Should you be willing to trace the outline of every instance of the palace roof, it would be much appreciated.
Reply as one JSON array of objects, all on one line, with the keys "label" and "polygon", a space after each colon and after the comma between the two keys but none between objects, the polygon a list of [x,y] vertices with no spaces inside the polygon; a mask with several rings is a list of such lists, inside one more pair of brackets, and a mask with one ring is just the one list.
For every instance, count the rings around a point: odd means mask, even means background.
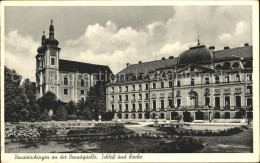
[{"label": "palace roof", "polygon": [[121,74],[119,73],[130,74],[135,73],[137,71],[140,73],[144,73],[145,71],[148,72],[153,71],[162,67],[168,67],[173,66],[177,64],[177,58],[174,58],[170,59],[166,59],[158,60],[147,62],[136,64],[134,64],[130,65],[118,73]]},{"label": "palace roof", "polygon": [[246,46],[240,47],[229,49],[227,49],[216,51],[213,52],[214,56],[214,61],[216,62],[221,61],[230,60],[238,58],[252,58],[253,56],[253,49],[252,45],[250,46]]}]

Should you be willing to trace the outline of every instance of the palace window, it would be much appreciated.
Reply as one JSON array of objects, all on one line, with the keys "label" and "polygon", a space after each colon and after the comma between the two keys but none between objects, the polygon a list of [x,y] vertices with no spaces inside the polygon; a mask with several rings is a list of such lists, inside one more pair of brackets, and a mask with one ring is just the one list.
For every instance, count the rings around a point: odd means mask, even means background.
[{"label": "palace window", "polygon": [[252,74],[247,74],[247,81],[252,81]]},{"label": "palace window", "polygon": [[149,88],[149,84],[146,84],[146,90],[150,89]]},{"label": "palace window", "polygon": [[127,93],[128,91],[128,86],[125,86],[126,90]]},{"label": "palace window", "polygon": [[239,82],[240,80],[240,75],[238,74],[236,74],[236,81]]},{"label": "palace window", "polygon": [[194,79],[191,79],[191,86],[194,86]]},{"label": "palace window", "polygon": [[247,92],[248,94],[252,94],[252,86],[247,86]]},{"label": "palace window", "polygon": [[84,86],[84,81],[85,80],[81,79],[81,86]]},{"label": "palace window", "polygon": [[112,87],[111,90],[112,93],[114,93],[114,87]]},{"label": "palace window", "polygon": [[180,80],[178,80],[177,83],[177,87],[180,87]]},{"label": "palace window", "polygon": [[161,82],[161,88],[164,88],[164,82]]},{"label": "palace window", "polygon": [[178,109],[181,105],[181,99],[177,99],[177,107]]},{"label": "palace window", "polygon": [[64,85],[68,85],[68,78],[64,78]]},{"label": "palace window", "polygon": [[113,104],[111,105],[112,111],[114,111],[114,105]]},{"label": "palace window", "polygon": [[142,110],[142,103],[139,103],[139,110]]},{"label": "palace window", "polygon": [[172,88],[172,82],[169,82],[169,87]]},{"label": "palace window", "polygon": [[128,95],[125,95],[125,100],[128,101]]},{"label": "palace window", "polygon": [[205,105],[208,106],[210,105],[210,98],[209,97],[205,97]]},{"label": "palace window", "polygon": [[128,111],[128,104],[125,104],[125,110]]},{"label": "palace window", "polygon": [[225,82],[228,83],[229,83],[229,76],[225,76]]},{"label": "palace window", "polygon": [[135,85],[132,85],[132,91],[135,91]]},{"label": "palace window", "polygon": [[122,111],[122,104],[119,104],[119,111]]},{"label": "palace window", "polygon": [[153,83],[153,89],[156,89],[156,83]]},{"label": "palace window", "polygon": [[241,107],[241,96],[236,96],[235,100],[236,98],[236,107]]},{"label": "palace window", "polygon": [[219,82],[219,76],[216,76],[215,79],[215,83],[218,84],[219,84],[220,80]]},{"label": "palace window", "polygon": [[142,94],[139,94],[139,100],[142,100]]},{"label": "palace window", "polygon": [[84,90],[81,90],[81,95],[84,95]]},{"label": "palace window", "polygon": [[135,104],[132,104],[132,111],[135,111]]},{"label": "palace window", "polygon": [[156,110],[156,100],[153,100],[153,110]]},{"label": "palace window", "polygon": [[114,96],[111,96],[112,100],[113,102],[114,100]]},{"label": "palace window", "polygon": [[68,95],[68,89],[64,89],[64,95]]},{"label": "palace window", "polygon": [[145,103],[145,109],[148,109],[149,108],[149,104],[147,103]]},{"label": "palace window", "polygon": [[173,100],[171,99],[169,99],[169,107],[172,108],[173,106]]},{"label": "palace window", "polygon": [[140,83],[139,87],[139,91],[142,90],[142,85]]},{"label": "palace window", "polygon": [[119,92],[122,92],[122,89],[120,85],[119,88]]},{"label": "palace window", "polygon": [[133,100],[135,100],[135,94],[132,95]]},{"label": "palace window", "polygon": [[145,95],[145,99],[148,100],[149,96],[149,94],[147,92]]},{"label": "palace window", "polygon": [[119,95],[119,101],[122,101],[122,97],[123,96]]},{"label": "palace window", "polygon": [[161,109],[164,109],[164,100],[161,100]]},{"label": "palace window", "polygon": [[208,84],[209,84],[209,78],[207,78],[209,77],[205,78],[205,83]]}]

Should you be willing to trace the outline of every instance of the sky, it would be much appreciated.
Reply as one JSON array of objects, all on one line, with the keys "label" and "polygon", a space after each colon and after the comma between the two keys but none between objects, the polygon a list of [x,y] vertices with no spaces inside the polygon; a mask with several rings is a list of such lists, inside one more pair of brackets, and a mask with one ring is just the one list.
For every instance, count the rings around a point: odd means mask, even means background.
[{"label": "sky", "polygon": [[200,43],[207,46],[215,46],[217,50],[223,49],[224,46],[235,47],[243,46],[246,43],[252,44],[252,6],[155,6],[101,7],[49,7],[21,6],[17,7],[5,6],[5,65],[10,68],[15,70],[25,78],[35,81],[35,74],[37,49],[41,44],[41,37],[44,30],[48,37],[50,21],[52,18],[55,30],[55,37],[59,42],[59,46],[61,49],[60,58],[64,59],[109,66],[113,73],[117,73],[125,68],[127,63],[136,64],[140,61],[144,62],[156,60],[160,60],[163,57],[167,58],[170,56],[178,57],[180,53],[197,44],[199,34]]}]

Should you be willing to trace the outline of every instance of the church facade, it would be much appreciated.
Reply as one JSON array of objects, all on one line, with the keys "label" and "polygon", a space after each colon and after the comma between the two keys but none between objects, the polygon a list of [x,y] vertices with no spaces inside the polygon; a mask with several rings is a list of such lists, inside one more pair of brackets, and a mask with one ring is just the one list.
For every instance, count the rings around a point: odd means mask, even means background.
[{"label": "church facade", "polygon": [[54,38],[54,27],[51,20],[51,24],[49,28],[49,35],[48,39],[43,33],[41,47],[38,48],[36,58],[36,76],[37,98],[41,97],[49,91],[54,93],[59,100],[66,102],[73,101],[77,102],[80,100],[85,100],[90,87],[94,86],[98,80],[103,80],[108,75],[112,73],[109,67],[107,66],[92,64],[60,59],[61,53],[61,48],[58,47],[59,42]]},{"label": "church facade", "polygon": [[154,61],[142,63],[141,61],[137,64],[127,64],[127,67],[117,74],[114,80],[107,84],[107,90],[106,102],[107,110],[116,111],[116,118],[124,120],[132,119],[136,121],[145,121],[151,119],[177,121],[182,120],[185,122],[231,122],[239,121],[244,118],[253,119],[253,98],[252,63],[253,59],[252,50],[252,46],[246,43],[241,47],[232,48],[226,47],[222,50],[215,50],[214,46],[208,47],[201,45],[198,40],[198,45],[190,48],[182,53],[177,57],[170,56],[168,59],[164,58]]}]

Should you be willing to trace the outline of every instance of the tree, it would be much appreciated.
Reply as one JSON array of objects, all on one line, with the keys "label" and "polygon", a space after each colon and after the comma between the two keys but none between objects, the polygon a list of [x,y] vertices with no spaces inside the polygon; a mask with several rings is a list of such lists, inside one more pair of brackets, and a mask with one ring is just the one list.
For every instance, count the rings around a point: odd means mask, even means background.
[{"label": "tree", "polygon": [[111,111],[107,111],[109,112],[104,112],[102,115],[102,119],[106,120],[104,121],[109,121],[113,119],[114,117],[114,115],[115,113]]},{"label": "tree", "polygon": [[72,101],[70,101],[66,106],[66,108],[68,115],[71,115],[75,113],[76,111],[76,106],[74,102]]},{"label": "tree", "polygon": [[44,111],[46,109],[47,111],[51,109],[54,111],[56,111],[57,107],[57,103],[61,103],[60,102],[59,100],[58,102],[55,94],[51,92],[47,92],[47,93],[42,96],[42,97],[38,99],[38,103],[40,106],[42,111]]},{"label": "tree", "polygon": [[89,108],[87,107],[85,107],[82,112],[82,114],[86,120],[92,120],[93,119],[93,115]]},{"label": "tree", "polygon": [[[20,88],[20,84],[22,76],[18,74],[17,74],[15,70],[11,70],[5,66],[4,71],[4,78],[5,86],[4,84],[5,104],[5,121],[8,122],[17,122],[23,119],[20,117],[27,114],[26,105],[26,98],[23,96],[21,86]],[[20,114],[21,112],[22,110],[22,114]],[[26,118],[28,117],[24,118],[24,119],[28,119]]]},{"label": "tree", "polygon": [[91,113],[94,109],[94,116],[96,120],[98,120],[98,116],[104,114],[102,113],[106,112],[106,100],[105,83],[103,82],[98,81],[94,87],[91,87],[88,93],[88,96],[86,100],[86,106],[90,109]]},{"label": "tree", "polygon": [[66,108],[63,106],[59,106],[56,112],[56,116],[57,120],[63,121],[67,120],[67,116],[68,116]]}]

